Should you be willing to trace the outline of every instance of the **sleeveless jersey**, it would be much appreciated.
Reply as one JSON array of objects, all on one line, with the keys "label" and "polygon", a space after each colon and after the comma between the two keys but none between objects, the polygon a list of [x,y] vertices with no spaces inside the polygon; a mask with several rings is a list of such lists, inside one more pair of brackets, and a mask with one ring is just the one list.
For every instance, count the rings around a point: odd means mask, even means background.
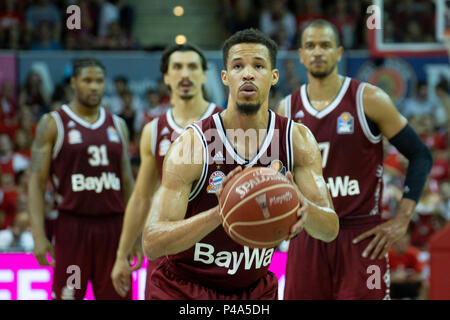
[{"label": "sleeveless jersey", "polygon": [[[156,123],[153,127],[152,142],[152,152],[156,159],[160,176],[162,176],[162,170],[164,158],[172,142],[174,142],[177,137],[183,133],[184,129],[176,124],[173,118],[172,109],[169,109],[165,114],[157,118]],[[223,109],[211,102],[208,107],[202,116],[199,120],[202,120],[206,118],[215,113],[223,111]]]},{"label": "sleeveless jersey", "polygon": [[362,100],[362,93],[365,86],[369,84],[346,77],[337,96],[331,104],[324,109],[319,111],[312,106],[308,99],[305,83],[301,88],[284,99],[286,107],[286,117],[305,125],[311,130],[317,141],[322,154],[322,160],[323,174],[334,203],[335,210],[340,218],[349,217],[380,216],[382,195],[383,155],[382,134],[375,135],[371,132],[368,121],[365,115]]},{"label": "sleeveless jersey", "polygon": [[114,214],[121,214],[125,211],[121,185],[123,144],[123,139],[119,124],[118,117],[107,112],[101,107],[99,119],[92,124],[82,119],[73,112],[67,105],[63,105],[61,109],[50,113],[56,122],[58,131],[57,139],[53,151],[50,173],[55,191],[55,198],[59,212],[68,212],[73,214],[82,215],[98,216]]},{"label": "sleeveless jersey", "polygon": [[[238,154],[227,137],[219,113],[189,126],[202,141],[204,153],[204,162],[202,175],[198,182],[192,189],[189,200],[186,216],[188,218],[207,210],[217,205],[218,201],[215,193],[221,184],[222,179],[231,171],[238,166],[250,167],[255,166],[261,166],[268,167],[275,162],[281,164],[280,169],[284,174],[288,170],[292,171],[293,161],[292,145],[291,140],[292,121],[269,110],[270,117],[268,128],[261,130],[260,135],[267,134],[254,158],[250,160],[245,159]],[[167,263],[172,271],[182,278],[187,279],[217,290],[233,290],[247,287],[266,275],[274,252],[274,248],[262,249],[253,249],[240,245],[231,239],[220,225],[191,248],[177,254],[168,256],[163,263]]]}]

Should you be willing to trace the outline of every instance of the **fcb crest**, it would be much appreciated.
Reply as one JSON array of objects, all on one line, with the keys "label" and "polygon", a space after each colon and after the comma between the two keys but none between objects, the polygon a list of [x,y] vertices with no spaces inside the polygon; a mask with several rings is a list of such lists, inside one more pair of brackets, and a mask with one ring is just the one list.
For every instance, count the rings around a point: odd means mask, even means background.
[{"label": "fcb crest", "polygon": [[337,133],[340,134],[353,134],[354,130],[354,119],[352,115],[348,112],[344,112],[338,117],[337,122]]},{"label": "fcb crest", "polygon": [[209,179],[209,184],[207,187],[207,192],[210,193],[216,193],[216,192],[220,187],[225,176],[225,174],[221,171],[214,171],[211,175]]},{"label": "fcb crest", "polygon": [[107,133],[108,139],[109,141],[119,143],[120,141],[119,135],[118,134],[115,128],[111,126],[110,125],[107,129]]},{"label": "fcb crest", "polygon": [[158,152],[159,156],[165,156],[171,144],[170,140],[165,137],[164,139],[160,141],[159,146],[159,150]]},{"label": "fcb crest", "polygon": [[286,168],[280,160],[273,160],[268,167],[276,171],[282,173],[280,174],[286,175]]}]

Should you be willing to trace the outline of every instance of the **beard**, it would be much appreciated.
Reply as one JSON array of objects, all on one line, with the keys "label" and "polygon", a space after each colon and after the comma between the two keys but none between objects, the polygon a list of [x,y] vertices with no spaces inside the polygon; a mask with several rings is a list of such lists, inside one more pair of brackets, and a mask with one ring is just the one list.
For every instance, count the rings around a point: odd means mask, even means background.
[{"label": "beard", "polygon": [[101,98],[96,102],[95,103],[91,101],[90,102],[88,98],[84,98],[80,97],[78,99],[79,101],[82,105],[92,109],[96,108],[100,105],[102,100]]},{"label": "beard", "polygon": [[239,112],[245,115],[252,115],[257,113],[261,106],[261,103],[256,103],[246,104],[238,103],[236,104],[237,108],[238,112]]},{"label": "beard", "polygon": [[336,66],[337,65],[335,65],[330,68],[326,70],[320,71],[315,71],[309,70],[309,73],[315,78],[321,79],[326,77],[331,74],[334,70]]},{"label": "beard", "polygon": [[183,100],[189,100],[193,98],[194,96],[193,94],[189,93],[183,93],[178,96]]}]

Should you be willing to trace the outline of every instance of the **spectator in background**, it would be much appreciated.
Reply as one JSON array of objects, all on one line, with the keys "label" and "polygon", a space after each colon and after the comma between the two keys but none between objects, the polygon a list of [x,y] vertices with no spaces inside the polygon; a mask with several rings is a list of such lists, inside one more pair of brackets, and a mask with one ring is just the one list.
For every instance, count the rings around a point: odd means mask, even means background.
[{"label": "spectator in background", "polygon": [[10,228],[0,231],[0,252],[30,252],[34,249],[34,244],[32,236],[29,230],[29,216],[27,212],[20,212],[15,216],[13,225]]},{"label": "spectator in background", "polygon": [[450,221],[450,180],[446,180],[441,182],[440,187],[440,194],[441,200],[439,210],[440,210],[440,214],[445,218],[447,222]]},{"label": "spectator in background", "polygon": [[236,32],[242,30],[249,28],[258,28],[259,24],[259,18],[256,10],[255,9],[255,4],[253,0],[223,0],[224,10],[224,16],[225,22],[224,22],[227,33],[227,37],[230,36]]},{"label": "spectator in background", "polygon": [[9,80],[5,80],[1,85],[0,98],[0,133],[6,133],[12,136],[16,128],[18,123],[17,114],[16,99],[14,95],[14,86],[13,82]]},{"label": "spectator in background", "polygon": [[22,12],[17,9],[16,5],[14,0],[7,0],[0,2],[0,48],[7,48],[11,41],[11,37],[15,37],[14,33],[20,33],[24,26],[24,17]]},{"label": "spectator in background", "polygon": [[102,38],[108,36],[108,29],[110,24],[114,22],[119,22],[120,18],[120,11],[118,5],[117,7],[118,0],[99,0],[100,10],[99,16],[98,31],[97,35]]},{"label": "spectator in background", "polygon": [[54,50],[62,50],[62,47],[60,41],[52,38],[52,33],[50,28],[50,24],[47,22],[42,22],[39,26],[38,33],[36,39],[32,44],[31,46],[31,50],[39,51]]},{"label": "spectator in background", "polygon": [[279,49],[291,49],[295,43],[296,27],[296,20],[294,15],[290,12],[288,10],[286,6],[286,0],[280,0],[278,1],[270,1],[269,10],[263,11],[260,17],[260,30],[264,33],[268,35],[277,42]]},{"label": "spectator in background", "polygon": [[65,40],[64,42],[66,50],[87,50],[93,47],[93,43],[95,40],[95,36],[97,32],[96,28],[97,13],[92,3],[88,0],[79,0],[78,4],[80,8],[81,16],[81,29],[65,30]]},{"label": "spectator in background", "polygon": [[16,152],[24,157],[28,160],[30,161],[31,159],[31,150],[32,138],[29,132],[21,128],[19,128],[15,133],[14,143],[15,147],[14,148],[15,152]]},{"label": "spectator in background", "polygon": [[50,100],[43,87],[41,76],[37,72],[32,71],[28,75],[22,88],[19,95],[19,108],[28,108],[32,113],[34,122],[36,122],[44,113],[48,112],[49,104]]},{"label": "spectator in background", "polygon": [[355,44],[356,17],[351,14],[348,8],[348,4],[346,0],[337,0],[335,3],[335,7],[333,11],[333,15],[330,17],[329,21],[336,26],[338,30],[341,37],[341,42],[344,48],[353,48]]},{"label": "spectator in background", "polygon": [[162,115],[169,109],[169,105],[161,105],[159,102],[160,97],[158,91],[150,88],[146,91],[146,95],[147,107],[140,111],[138,118],[139,124],[139,130],[142,130],[145,125],[146,124],[151,121],[155,118]]},{"label": "spectator in background", "polygon": [[450,101],[449,86],[448,81],[444,78],[442,78],[438,83],[435,88],[435,92],[436,96],[437,97],[445,112],[445,118],[447,126],[450,122]]},{"label": "spectator in background", "polygon": [[[310,22],[317,19],[324,19],[325,17],[322,8],[322,4],[320,0],[295,0],[295,11],[296,15],[295,15],[298,34],[300,34],[300,31]],[[297,47],[301,47],[298,44]]]},{"label": "spectator in background", "polygon": [[128,90],[123,93],[121,97],[122,99],[122,110],[119,116],[124,119],[125,122],[128,128],[130,140],[134,140],[135,138],[136,126],[136,113],[134,109],[133,108],[133,94],[129,91]]},{"label": "spectator in background", "polygon": [[131,50],[137,48],[136,42],[128,35],[121,29],[119,22],[115,21],[108,24],[108,31],[106,35],[97,39],[95,46],[99,49],[108,50]]},{"label": "spectator in background", "polygon": [[414,299],[418,298],[423,279],[422,273],[424,269],[424,265],[419,259],[420,251],[411,245],[409,231],[403,237],[394,243],[392,247],[388,252],[390,268],[390,294],[392,299],[403,299],[405,298]]},{"label": "spectator in background", "polygon": [[61,35],[62,19],[62,14],[55,5],[51,4],[49,0],[35,0],[33,5],[28,8],[25,13],[26,21],[28,25],[28,29],[36,31],[39,30],[40,23],[50,23],[51,36],[50,38],[54,40],[59,40]]}]

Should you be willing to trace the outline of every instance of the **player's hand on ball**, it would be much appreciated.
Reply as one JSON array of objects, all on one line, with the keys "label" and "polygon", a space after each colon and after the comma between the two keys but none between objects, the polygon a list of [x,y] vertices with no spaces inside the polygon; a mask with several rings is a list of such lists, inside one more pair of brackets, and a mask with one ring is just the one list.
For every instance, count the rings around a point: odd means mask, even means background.
[{"label": "player's hand on ball", "polygon": [[406,223],[401,220],[394,218],[373,228],[362,234],[353,240],[354,245],[355,244],[369,237],[374,237],[369,244],[365,249],[362,254],[362,258],[367,258],[370,256],[370,260],[378,259],[382,259],[387,253],[392,244],[403,236],[407,232],[408,223]]},{"label": "player's hand on ball", "polygon": [[[54,267],[55,265],[55,259],[54,250],[53,246],[48,239],[45,236],[40,238],[35,239],[33,253],[37,260],[40,266],[50,266]],[[49,253],[51,257],[51,264],[48,260],[47,257],[47,253]]]},{"label": "player's hand on ball", "polygon": [[294,238],[302,231],[303,231],[305,223],[306,223],[308,213],[307,209],[308,205],[306,201],[303,200],[304,198],[293,179],[292,173],[288,172],[287,172],[286,176],[291,184],[294,186],[297,192],[299,198],[300,204],[299,208],[297,211],[297,215],[298,221],[291,228],[291,232],[289,238],[290,239]]}]

